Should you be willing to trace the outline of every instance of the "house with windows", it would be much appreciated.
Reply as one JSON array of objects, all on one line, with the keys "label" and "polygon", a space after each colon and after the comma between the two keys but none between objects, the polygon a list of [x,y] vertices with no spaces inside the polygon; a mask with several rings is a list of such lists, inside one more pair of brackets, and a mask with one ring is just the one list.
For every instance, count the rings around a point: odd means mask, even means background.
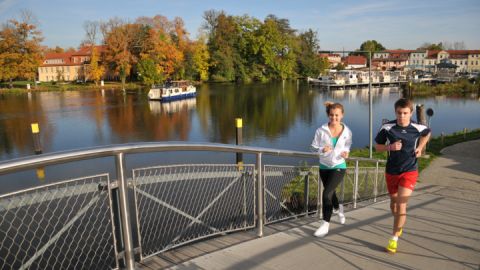
[{"label": "house with windows", "polygon": [[412,70],[425,70],[425,64],[426,66],[425,60],[427,56],[427,50],[415,50],[409,54],[408,61],[408,63],[405,69]]},{"label": "house with windows", "polygon": [[387,50],[379,52],[375,52],[372,59],[372,65],[378,69],[383,70],[404,70],[408,66],[409,56],[415,50]]},{"label": "house with windows", "polygon": [[[91,52],[91,46],[81,48],[77,51],[73,52],[57,53],[47,53],[38,69],[39,82],[62,81],[76,81],[78,80],[85,81],[87,78],[86,74],[87,68],[90,62]],[[99,55],[103,53],[106,48],[103,46],[95,46]]]},{"label": "house with windows", "polygon": [[444,60],[448,60],[448,62],[456,66],[455,73],[464,72],[471,72],[474,68],[480,69],[480,67],[476,66],[476,59],[480,60],[477,56],[476,58],[475,55],[480,55],[480,53],[474,53],[476,52],[480,52],[479,50],[447,50],[435,51],[431,50],[433,51],[428,51],[427,56],[425,62],[425,69],[432,72],[437,72],[437,64],[439,64]]},{"label": "house with windows", "polygon": [[339,54],[331,53],[320,53],[319,56],[323,58],[327,59],[328,63],[329,63],[329,67],[332,68],[336,67],[337,65],[341,63],[341,57]]},{"label": "house with windows", "polygon": [[351,55],[342,58],[342,62],[346,69],[356,69],[363,68],[367,67],[367,59],[365,56],[359,55]]},{"label": "house with windows", "polygon": [[470,50],[468,51],[467,62],[468,62],[467,67],[467,71],[470,72],[480,72],[480,50]]}]

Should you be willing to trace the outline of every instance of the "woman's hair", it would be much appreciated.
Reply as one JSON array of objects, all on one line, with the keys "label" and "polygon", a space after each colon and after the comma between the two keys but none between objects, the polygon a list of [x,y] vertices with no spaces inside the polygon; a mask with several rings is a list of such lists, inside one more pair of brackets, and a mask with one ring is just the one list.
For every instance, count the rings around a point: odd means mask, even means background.
[{"label": "woman's hair", "polygon": [[341,109],[343,115],[344,111],[344,109],[343,105],[339,103],[336,103],[328,101],[324,103],[325,107],[326,107],[326,111],[327,115],[328,116],[330,112],[330,110],[335,109]]}]

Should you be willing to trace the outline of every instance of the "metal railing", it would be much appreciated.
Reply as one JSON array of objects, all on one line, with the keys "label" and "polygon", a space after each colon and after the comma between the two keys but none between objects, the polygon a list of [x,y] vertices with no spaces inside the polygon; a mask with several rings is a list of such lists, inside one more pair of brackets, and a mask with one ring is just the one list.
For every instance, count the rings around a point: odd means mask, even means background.
[{"label": "metal railing", "polygon": [[[115,157],[116,179],[106,173],[83,177],[0,195],[0,253],[0,268],[29,269],[45,268],[54,269],[99,269],[124,267],[128,269],[134,269],[136,257],[141,260],[173,248],[211,236],[241,230],[256,228],[258,236],[262,237],[264,225],[289,218],[316,213],[320,215],[322,193],[318,178],[318,166],[292,166],[264,165],[264,155],[301,158],[318,158],[316,153],[220,144],[162,143],[135,143],[40,155],[0,163],[0,175],[39,167],[102,157]],[[130,178],[126,168],[125,155],[165,151],[208,151],[253,154],[257,163],[239,166],[235,164],[188,164],[166,165],[133,169]],[[359,199],[374,199],[385,191],[383,187],[379,187],[379,160],[362,158],[349,158],[355,162],[355,168],[348,170],[344,183],[339,188],[343,199],[347,194],[355,208]],[[359,168],[360,161],[376,163],[374,168]]]}]

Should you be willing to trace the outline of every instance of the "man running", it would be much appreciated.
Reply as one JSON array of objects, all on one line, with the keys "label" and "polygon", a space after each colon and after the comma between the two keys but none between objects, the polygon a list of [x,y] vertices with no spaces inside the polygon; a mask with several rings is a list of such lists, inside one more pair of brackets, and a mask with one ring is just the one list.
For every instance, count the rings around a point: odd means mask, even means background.
[{"label": "man running", "polygon": [[421,156],[422,151],[429,140],[431,131],[428,127],[411,121],[413,110],[413,104],[410,100],[402,98],[396,101],[394,106],[397,119],[386,123],[382,126],[375,139],[376,143],[376,150],[380,152],[384,151],[388,151],[388,156],[386,168],[386,182],[388,191],[390,195],[390,207],[394,219],[392,235],[386,248],[387,253],[395,254],[397,250],[397,243],[399,236],[401,236],[406,219],[406,210],[408,200],[414,189],[418,177],[417,158]]}]

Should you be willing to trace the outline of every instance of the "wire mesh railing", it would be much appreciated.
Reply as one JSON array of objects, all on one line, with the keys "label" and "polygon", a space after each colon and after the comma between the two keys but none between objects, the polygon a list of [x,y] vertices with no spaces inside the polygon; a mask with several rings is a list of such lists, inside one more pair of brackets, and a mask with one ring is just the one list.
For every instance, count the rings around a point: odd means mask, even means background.
[{"label": "wire mesh railing", "polygon": [[192,165],[163,166],[135,169],[133,173],[135,197],[137,210],[137,221],[139,225],[139,235],[141,239],[142,255],[145,258],[186,243],[217,234],[247,229],[255,227],[254,214],[255,209],[254,176],[254,165],[245,165],[241,171],[236,165],[228,164],[208,164]]},{"label": "wire mesh railing", "polygon": [[[309,167],[303,166],[281,166],[267,165],[264,170],[265,187],[264,191],[265,205],[265,214],[266,224],[315,213],[321,208],[322,185],[318,186],[319,176],[319,166],[313,166]],[[346,169],[345,179],[336,191],[342,204],[351,204],[356,207],[357,202],[369,200],[376,201],[376,197],[387,194],[384,176],[384,171],[380,170],[376,167],[358,167],[358,172],[354,166]]]},{"label": "wire mesh railing", "polygon": [[[115,157],[116,179],[108,174],[94,175],[0,195],[0,269],[107,269],[118,268],[135,269],[135,262],[176,247],[211,236],[241,230],[256,228],[258,236],[263,236],[263,225],[286,219],[314,213],[320,214],[322,192],[319,183],[318,166],[295,166],[263,165],[263,155],[294,158],[317,158],[316,153],[218,144],[154,143],[120,145],[48,154],[0,163],[0,174],[82,160],[90,160],[101,157]],[[165,151],[202,151],[240,153],[254,155],[256,164],[185,164],[165,165],[143,168],[132,168],[131,175],[126,169],[125,155]],[[357,201],[377,196],[385,191],[378,167],[379,160],[359,158],[351,158],[355,163],[355,168],[349,168],[342,189],[344,200],[353,202],[355,208]],[[358,161],[372,162],[377,165],[373,168],[359,168]]]},{"label": "wire mesh railing", "polygon": [[0,269],[101,269],[118,268],[111,210],[111,201],[108,190],[109,184],[109,175],[97,175],[62,182],[22,191],[0,197],[0,240]]}]

